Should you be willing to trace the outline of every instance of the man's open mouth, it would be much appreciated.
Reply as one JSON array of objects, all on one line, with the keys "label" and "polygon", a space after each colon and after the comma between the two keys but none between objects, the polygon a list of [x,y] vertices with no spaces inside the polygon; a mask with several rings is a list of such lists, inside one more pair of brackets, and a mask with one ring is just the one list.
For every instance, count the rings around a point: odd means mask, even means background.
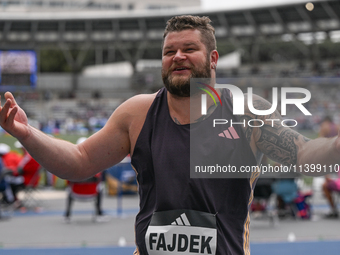
[{"label": "man's open mouth", "polygon": [[185,67],[176,67],[178,68],[174,68],[173,71],[180,71],[185,70],[189,70],[189,68]]}]

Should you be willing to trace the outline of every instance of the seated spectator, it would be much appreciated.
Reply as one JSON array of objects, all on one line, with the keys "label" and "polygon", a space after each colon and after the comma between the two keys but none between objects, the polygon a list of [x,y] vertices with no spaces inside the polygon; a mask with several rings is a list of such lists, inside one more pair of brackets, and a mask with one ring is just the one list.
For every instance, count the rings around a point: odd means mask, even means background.
[{"label": "seated spectator", "polygon": [[10,204],[14,202],[15,201],[13,193],[9,183],[7,182],[6,177],[11,171],[5,167],[4,160],[3,161],[4,156],[10,152],[10,148],[7,144],[1,143],[0,146],[0,191],[2,195],[1,198],[1,202],[6,204]]},{"label": "seated spectator", "polygon": [[[331,210],[327,215],[326,213],[325,218],[338,218],[339,214],[336,206],[333,199],[333,192],[340,192],[340,173],[338,173],[338,178],[335,180],[331,178],[327,175],[326,177],[325,175],[325,181],[322,187],[323,193],[327,201],[331,208]],[[330,116],[326,116],[320,125],[319,137],[332,137],[336,136],[338,132],[338,128],[336,124],[335,124]]]},{"label": "seated spectator", "polygon": [[[39,163],[34,160],[21,144],[19,141],[15,142],[15,147],[22,150],[23,155],[17,165],[16,169],[13,169],[13,176],[8,176],[6,179],[11,186],[15,199],[18,200],[17,196],[17,192],[29,185],[34,186],[38,185],[39,177],[38,171],[41,169]],[[10,165],[10,161],[13,165],[17,159],[12,155],[11,157],[12,161],[8,160],[8,164]]]},{"label": "seated spectator", "polygon": [[334,180],[328,176],[325,177],[325,181],[322,187],[323,193],[327,200],[331,208],[331,210],[327,215],[326,213],[325,218],[329,218],[330,219],[334,218],[338,218],[339,216],[338,210],[333,198],[333,193],[336,192],[340,193],[340,172],[338,172],[338,178]]},{"label": "seated spectator", "polygon": [[298,218],[305,219],[310,219],[311,215],[311,211],[310,198],[313,194],[311,191],[307,192],[300,191],[296,183],[295,182],[294,178],[285,178],[279,179],[272,185],[273,190],[277,195],[277,202],[278,216],[282,218],[288,215]]},{"label": "seated spectator", "polygon": [[14,151],[10,151],[4,155],[3,156],[2,158],[4,166],[9,170],[13,172],[13,175],[17,175],[17,169],[20,162],[22,158],[22,155]]},{"label": "seated spectator", "polygon": [[[71,210],[74,199],[84,200],[90,198],[95,198],[95,216],[94,220],[100,222],[104,222],[110,219],[103,213],[102,206],[102,202],[103,190],[101,185],[102,179],[102,173],[99,173],[94,176],[84,181],[80,182],[74,182],[68,181],[68,191],[66,207],[65,214],[64,213],[66,223],[70,223]],[[78,138],[77,144],[79,144],[87,139],[84,137]]]},{"label": "seated spectator", "polygon": [[109,220],[109,218],[104,215],[102,208],[102,202],[103,190],[101,185],[101,181],[102,177],[100,173],[95,176],[84,181],[80,182],[74,182],[68,181],[67,198],[65,214],[64,213],[66,223],[69,223],[70,221],[72,207],[74,200],[86,200],[90,198],[94,198],[95,204],[95,215],[94,220],[100,222]]},{"label": "seated spectator", "polygon": [[323,120],[320,125],[320,128],[318,136],[321,137],[328,137],[328,138],[336,136],[338,133],[338,126],[335,124],[330,116],[326,116]]},{"label": "seated spectator", "polygon": [[288,206],[293,203],[293,202],[298,195],[298,188],[295,182],[294,178],[280,178],[282,179],[277,179],[277,181],[272,184],[272,188],[274,193],[277,194],[277,206],[278,212],[280,217],[284,217],[286,213],[287,209],[287,205]]},{"label": "seated spectator", "polygon": [[15,144],[16,147],[22,150],[23,154],[23,156],[17,167],[17,173],[23,177],[24,177],[24,184],[25,186],[30,185],[36,186],[39,180],[37,173],[40,169],[40,164],[35,160],[32,157],[21,144],[18,140]]}]

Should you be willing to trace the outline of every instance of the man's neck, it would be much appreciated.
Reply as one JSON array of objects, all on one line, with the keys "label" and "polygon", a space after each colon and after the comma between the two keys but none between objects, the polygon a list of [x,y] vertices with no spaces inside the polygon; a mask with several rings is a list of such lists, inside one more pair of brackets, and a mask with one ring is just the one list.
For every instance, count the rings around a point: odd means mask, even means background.
[{"label": "man's neck", "polygon": [[[209,96],[207,99],[208,112],[206,116],[202,116],[201,109],[201,94],[197,94],[193,96],[187,97],[180,97],[172,94],[167,91],[167,97],[169,112],[171,117],[176,124],[183,125],[197,122],[203,120],[213,112],[215,108],[213,100]],[[211,78],[215,81],[215,75]],[[214,83],[213,81],[211,87],[214,87]],[[219,89],[218,91],[219,95],[220,93]]]},{"label": "man's neck", "polygon": [[176,124],[183,125],[197,122],[203,120],[213,112],[215,108],[214,102],[209,98],[208,103],[209,108],[208,111],[207,116],[201,114],[201,93],[194,96],[188,97],[181,97],[175,96],[167,92],[167,96],[169,112],[171,117]]},{"label": "man's neck", "polygon": [[169,112],[171,117],[175,123],[180,125],[189,124],[190,122],[190,97],[180,97],[173,95],[168,92],[167,93],[167,97]]}]

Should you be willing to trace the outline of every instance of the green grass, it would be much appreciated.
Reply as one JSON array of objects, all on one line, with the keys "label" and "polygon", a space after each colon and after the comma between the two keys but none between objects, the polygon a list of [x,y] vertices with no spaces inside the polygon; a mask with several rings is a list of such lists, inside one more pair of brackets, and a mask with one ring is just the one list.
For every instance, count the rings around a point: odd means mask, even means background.
[{"label": "green grass", "polygon": [[[5,135],[0,135],[0,143],[4,143],[9,145],[10,146],[12,150],[20,152],[14,146],[15,141],[17,141],[17,139],[7,134],[3,134]],[[55,135],[56,138],[66,140],[71,142],[75,144],[78,139],[78,138],[82,137],[82,135],[70,134],[58,134],[60,135]],[[300,133],[302,134],[309,138],[314,139],[318,136],[317,135],[315,132],[311,131],[304,131]]]},{"label": "green grass", "polygon": [[[18,140],[17,139],[8,134],[2,134],[4,135],[0,135],[0,143],[4,143],[10,146],[11,148],[11,150],[15,151],[20,152],[18,149],[14,147],[14,143]],[[70,134],[66,135],[55,135],[56,138],[65,140],[69,141],[73,143],[76,143],[77,139],[82,136],[81,135]]]}]

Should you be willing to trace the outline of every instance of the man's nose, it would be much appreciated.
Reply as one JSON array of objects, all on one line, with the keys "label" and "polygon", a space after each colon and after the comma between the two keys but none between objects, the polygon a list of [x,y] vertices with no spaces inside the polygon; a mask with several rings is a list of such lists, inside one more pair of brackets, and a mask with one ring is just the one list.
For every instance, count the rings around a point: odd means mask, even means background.
[{"label": "man's nose", "polygon": [[177,50],[177,51],[173,59],[173,61],[181,61],[186,59],[186,55],[180,50]]}]

